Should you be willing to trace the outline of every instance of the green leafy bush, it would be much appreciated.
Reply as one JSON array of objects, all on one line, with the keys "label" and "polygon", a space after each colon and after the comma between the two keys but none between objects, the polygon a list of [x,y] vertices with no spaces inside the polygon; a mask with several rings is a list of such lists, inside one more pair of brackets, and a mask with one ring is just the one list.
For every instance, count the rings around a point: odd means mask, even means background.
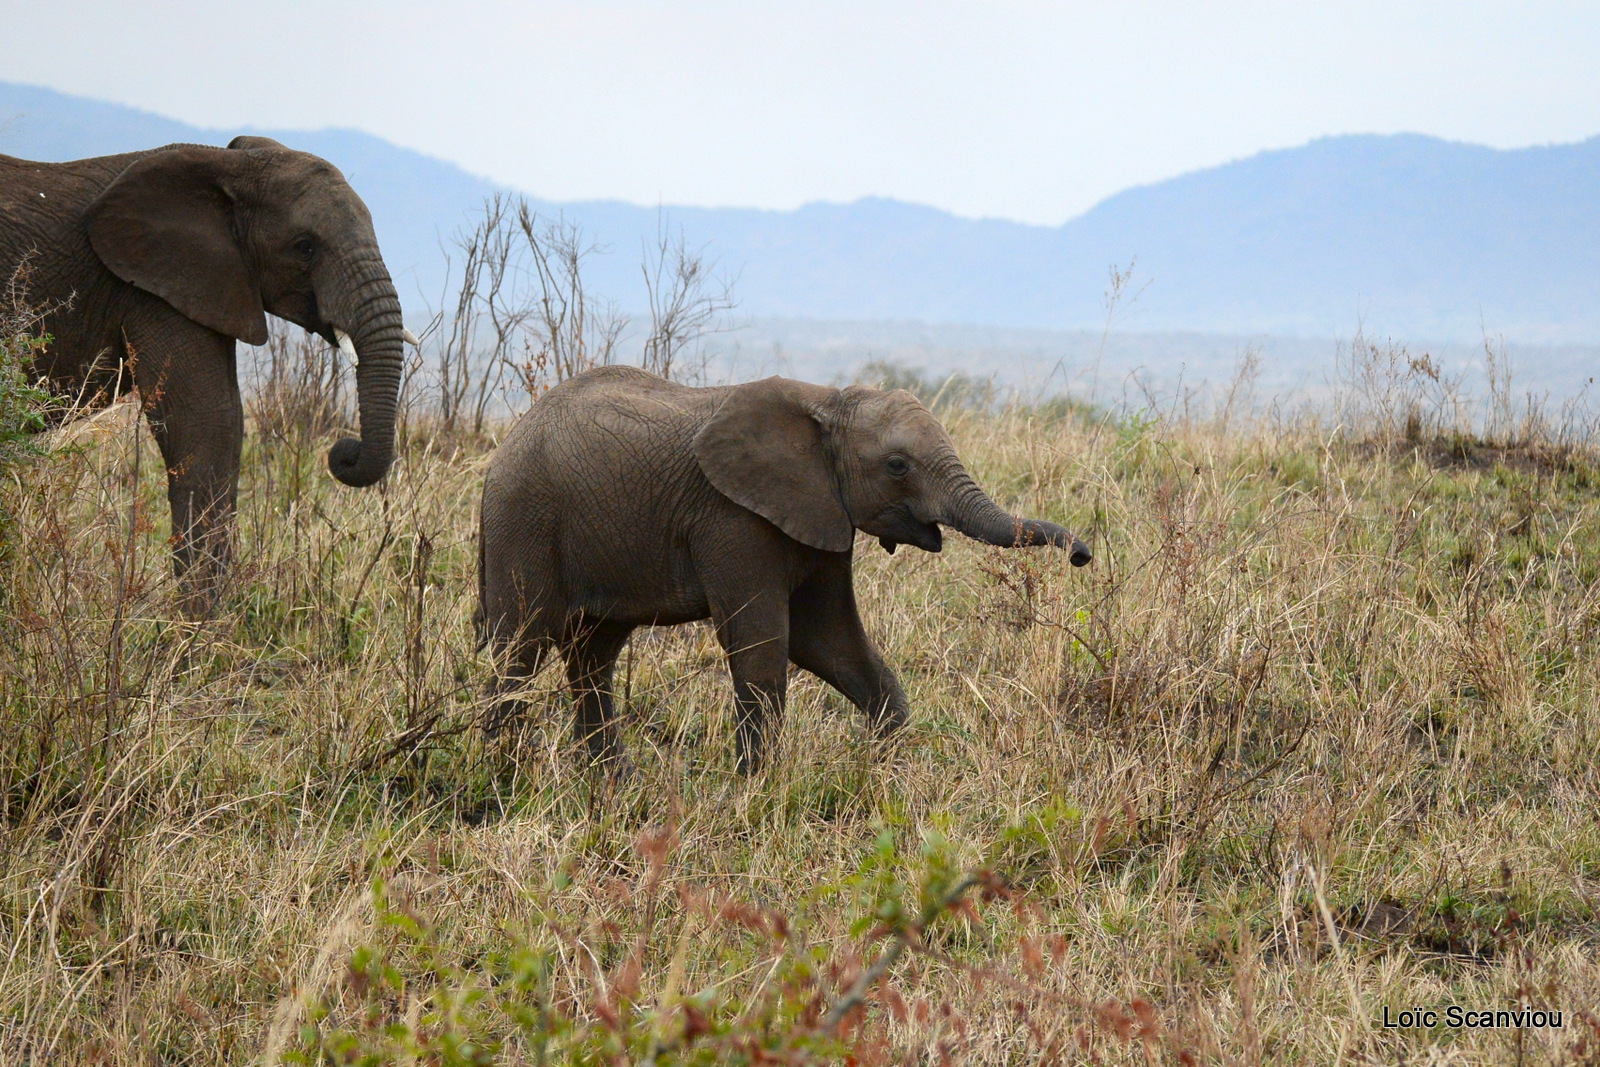
[{"label": "green leafy bush", "polygon": [[[968,1028],[960,1004],[928,999],[905,983],[907,962],[913,975],[930,966],[949,967],[1007,992],[1028,1053],[1059,1057],[1066,1039],[1057,1016],[1068,1001],[1125,1040],[1160,1041],[1158,1028],[1119,1023],[1127,1013],[1114,1003],[1091,1009],[1040,983],[1046,943],[1029,924],[985,924],[978,905],[1000,900],[1025,917],[1031,909],[991,868],[960,866],[950,842],[935,829],[924,832],[919,853],[904,849],[886,827],[852,876],[816,887],[809,903],[792,915],[673,876],[674,829],[641,832],[633,849],[643,869],[628,895],[643,919],[637,930],[613,929],[614,947],[593,943],[546,899],[536,904],[542,919],[526,932],[507,931],[497,950],[464,953],[443,923],[379,875],[371,884],[371,933],[352,946],[341,974],[304,998],[300,1023],[283,1048],[269,1047],[267,1062],[319,1065],[433,1064],[460,1067],[503,1063],[722,1064],[886,1063],[908,1058],[951,1060]],[[843,939],[812,929],[807,915],[829,897],[851,898],[858,917]],[[942,948],[957,927],[986,929],[976,944],[952,956]],[[586,989],[561,979],[563,956],[587,960]],[[651,981],[651,965],[667,961],[665,981]],[[1015,953],[1002,952],[994,937],[1009,933]],[[572,888],[565,876],[557,875],[555,891]],[[703,953],[696,978],[688,957]]]},{"label": "green leafy bush", "polygon": [[0,304],[0,557],[4,554],[10,520],[9,492],[14,484],[12,473],[17,467],[42,455],[43,449],[38,434],[46,425],[51,396],[33,376],[34,356],[50,339],[39,333],[40,313],[26,301],[22,275],[19,271],[10,281]]}]

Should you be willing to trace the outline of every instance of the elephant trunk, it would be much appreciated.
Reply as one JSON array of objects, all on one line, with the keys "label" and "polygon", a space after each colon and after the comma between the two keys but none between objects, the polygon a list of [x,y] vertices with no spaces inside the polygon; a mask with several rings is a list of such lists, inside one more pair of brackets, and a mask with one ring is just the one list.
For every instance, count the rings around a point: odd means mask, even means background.
[{"label": "elephant trunk", "polygon": [[395,414],[403,365],[403,323],[397,291],[381,259],[375,250],[349,264],[349,277],[353,279],[346,308],[341,308],[356,355],[356,378],[360,439],[346,438],[337,442],[328,453],[329,470],[338,480],[354,488],[375,484],[387,471],[393,459]]},{"label": "elephant trunk", "polygon": [[1063,526],[1043,520],[1015,517],[999,507],[961,468],[954,473],[955,487],[951,497],[944,523],[981,542],[1000,547],[1017,547],[1033,545],[1049,545],[1070,550],[1070,562],[1075,566],[1084,566],[1092,560],[1092,553],[1088,547]]}]

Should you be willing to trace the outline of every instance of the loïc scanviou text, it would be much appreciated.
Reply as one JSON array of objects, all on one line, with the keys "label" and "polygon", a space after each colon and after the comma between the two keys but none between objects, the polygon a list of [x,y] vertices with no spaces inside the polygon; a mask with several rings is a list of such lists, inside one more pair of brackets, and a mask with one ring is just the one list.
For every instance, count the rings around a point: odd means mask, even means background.
[{"label": "lo\u00efc scanviou text", "polygon": [[1402,1029],[1435,1028],[1441,1025],[1454,1029],[1506,1028],[1511,1029],[1564,1029],[1563,1011],[1527,1008],[1515,1009],[1474,1009],[1456,1005],[1449,1005],[1441,1009],[1431,1008],[1415,1008],[1393,1011],[1386,1004],[1382,1010],[1382,1026],[1387,1029]]}]

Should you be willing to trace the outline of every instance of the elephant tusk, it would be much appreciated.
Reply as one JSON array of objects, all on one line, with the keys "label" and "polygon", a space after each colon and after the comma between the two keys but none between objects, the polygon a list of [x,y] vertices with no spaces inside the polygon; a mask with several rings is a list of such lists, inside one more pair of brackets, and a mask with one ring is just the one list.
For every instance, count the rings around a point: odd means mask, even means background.
[{"label": "elephant tusk", "polygon": [[420,347],[420,342],[416,335],[412,333],[409,329],[402,328],[402,337],[405,343],[409,344],[416,347]]},{"label": "elephant tusk", "polygon": [[341,351],[353,361],[358,361],[358,356],[352,338],[344,331],[336,327],[334,333]]}]

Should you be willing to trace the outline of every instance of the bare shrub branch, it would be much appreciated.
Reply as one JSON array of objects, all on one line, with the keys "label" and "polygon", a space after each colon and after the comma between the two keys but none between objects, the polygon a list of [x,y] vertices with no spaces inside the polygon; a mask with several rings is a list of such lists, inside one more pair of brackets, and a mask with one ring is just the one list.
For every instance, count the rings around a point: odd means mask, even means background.
[{"label": "bare shrub branch", "polygon": [[615,362],[617,345],[628,320],[611,303],[600,301],[587,290],[583,272],[585,261],[604,249],[586,239],[580,226],[564,217],[543,221],[525,201],[519,204],[517,218],[538,287],[532,310],[533,331],[517,369],[529,398],[536,398],[552,383],[557,383],[589,369]]},{"label": "bare shrub branch", "polygon": [[[654,246],[645,245],[641,268],[647,291],[651,315],[651,331],[644,344],[641,365],[653,373],[672,379],[676,373],[697,381],[704,378],[704,355],[695,348],[706,335],[731,328],[725,316],[737,306],[731,282],[716,276],[713,264],[706,261],[702,250],[691,251],[681,230],[674,239],[663,217]],[[699,365],[686,369],[679,365],[680,358],[699,354]]]},{"label": "bare shrub branch", "polygon": [[262,439],[270,444],[305,444],[349,422],[350,414],[343,386],[344,370],[340,351],[314,335],[272,319],[267,344],[253,363],[255,377],[247,402],[247,411]]},{"label": "bare shrub branch", "polygon": [[441,427],[446,434],[455,431],[470,416],[470,431],[481,434],[487,412],[502,383],[506,360],[532,310],[521,283],[521,251],[511,225],[512,201],[498,193],[485,200],[482,217],[471,229],[457,236],[455,243],[462,257],[462,275],[447,328],[442,333],[437,355],[437,370]]}]

